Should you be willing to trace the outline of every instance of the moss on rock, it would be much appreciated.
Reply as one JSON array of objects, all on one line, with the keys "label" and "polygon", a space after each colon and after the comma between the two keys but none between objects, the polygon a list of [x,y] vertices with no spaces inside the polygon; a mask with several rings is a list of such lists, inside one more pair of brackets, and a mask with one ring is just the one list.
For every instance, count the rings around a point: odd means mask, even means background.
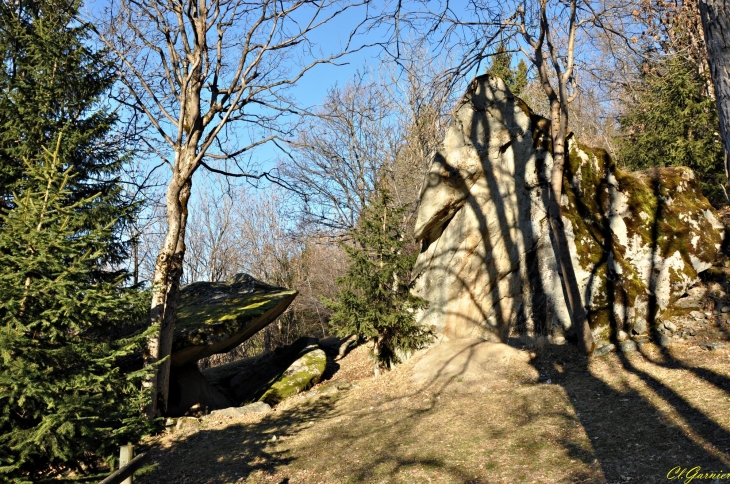
[{"label": "moss on rock", "polygon": [[229,351],[276,319],[289,305],[297,295],[297,291],[269,285],[257,280],[246,274],[239,274],[228,281],[219,283],[198,282],[188,285],[181,290],[177,321],[173,343],[172,366],[180,366],[210,355]]},{"label": "moss on rock", "polygon": [[[684,294],[685,290],[698,280],[698,273],[709,267],[716,256],[721,240],[720,226],[708,201],[701,193],[698,182],[692,170],[684,167],[666,168],[630,173],[619,170],[604,150],[589,148],[579,143],[571,135],[564,183],[563,216],[571,223],[575,255],[584,276],[585,302],[593,334],[600,339],[609,339],[607,328],[631,327],[636,318],[656,319],[668,306]],[[647,314],[647,305],[653,308],[654,314]]]},{"label": "moss on rock", "polygon": [[320,349],[314,349],[306,353],[297,360],[280,376],[275,380],[258,400],[273,406],[279,403],[285,399],[308,389],[319,382],[325,370],[327,362],[326,354]]}]

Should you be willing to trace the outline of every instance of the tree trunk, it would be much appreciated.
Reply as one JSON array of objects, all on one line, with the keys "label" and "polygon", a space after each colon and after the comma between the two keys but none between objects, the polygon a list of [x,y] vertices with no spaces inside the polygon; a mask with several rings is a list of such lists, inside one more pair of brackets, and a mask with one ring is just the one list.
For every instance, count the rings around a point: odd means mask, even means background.
[{"label": "tree trunk", "polygon": [[699,5],[700,12],[708,53],[710,67],[719,117],[720,131],[726,155],[726,172],[730,172],[730,157],[727,156],[730,152],[730,2],[726,0],[700,0]]},{"label": "tree trunk", "polygon": [[560,203],[561,203],[564,172],[568,117],[567,107],[564,102],[555,101],[551,107],[551,135],[553,143],[553,166],[551,176],[551,187],[549,199],[548,215],[552,232],[555,240],[556,257],[559,264],[568,299],[567,303],[572,315],[581,350],[587,355],[593,354],[594,342],[580,292],[575,273],[563,222]]},{"label": "tree trunk", "polygon": [[[175,324],[180,282],[182,276],[183,262],[185,250],[184,238],[188,212],[187,206],[191,189],[191,177],[182,175],[176,170],[169,185],[166,198],[168,230],[161,251],[157,258],[152,289],[152,299],[150,313],[150,324],[159,326],[159,331],[148,343],[144,359],[145,366],[155,364],[163,360],[150,378],[143,383],[143,388],[152,388],[152,402],[145,412],[151,419],[166,411],[168,398],[171,349]],[[176,167],[180,166],[177,162]]]}]

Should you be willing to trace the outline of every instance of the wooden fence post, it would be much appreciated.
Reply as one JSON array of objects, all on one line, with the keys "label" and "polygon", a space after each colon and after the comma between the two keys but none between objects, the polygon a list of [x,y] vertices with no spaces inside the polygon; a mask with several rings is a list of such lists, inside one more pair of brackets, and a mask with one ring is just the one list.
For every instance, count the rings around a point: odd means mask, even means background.
[{"label": "wooden fence post", "polygon": [[[133,459],[134,451],[134,447],[130,442],[128,445],[124,445],[120,447],[119,467],[120,469],[129,464],[129,462]],[[133,484],[133,478],[134,477],[130,476],[120,484]]]}]

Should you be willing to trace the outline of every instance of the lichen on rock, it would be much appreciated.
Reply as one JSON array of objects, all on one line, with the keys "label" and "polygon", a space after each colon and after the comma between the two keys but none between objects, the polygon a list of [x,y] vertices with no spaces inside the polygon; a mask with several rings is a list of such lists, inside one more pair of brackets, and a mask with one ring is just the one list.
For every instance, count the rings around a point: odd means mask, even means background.
[{"label": "lichen on rock", "polygon": [[[501,341],[516,335],[561,335],[572,326],[553,249],[547,217],[548,183],[553,163],[545,128],[548,121],[533,114],[523,102],[512,95],[501,80],[485,75],[475,79],[457,108],[441,148],[436,153],[421,192],[415,234],[424,247],[415,265],[414,292],[430,303],[419,315],[419,322],[451,337],[477,336]],[[608,341],[617,330],[643,332],[711,266],[722,240],[722,228],[706,198],[701,194],[696,177],[689,168],[666,168],[630,174],[617,168],[606,151],[584,147],[571,135],[568,139],[568,153],[561,204],[565,228],[577,279],[595,338]]]},{"label": "lichen on rock", "polygon": [[178,312],[178,319],[175,329],[171,359],[173,367],[182,366],[213,354],[227,352],[234,348],[273,321],[288,307],[297,295],[297,291],[269,285],[255,279],[247,274],[239,274],[227,281],[218,283],[204,282],[197,282],[181,288]]}]

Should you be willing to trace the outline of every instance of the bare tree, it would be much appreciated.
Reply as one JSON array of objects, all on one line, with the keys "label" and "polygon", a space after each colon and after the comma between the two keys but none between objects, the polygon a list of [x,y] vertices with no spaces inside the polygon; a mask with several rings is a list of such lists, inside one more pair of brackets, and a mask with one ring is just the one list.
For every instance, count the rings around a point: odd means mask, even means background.
[{"label": "bare tree", "polygon": [[[565,5],[561,4],[552,9],[550,0],[540,0],[539,5],[534,13],[535,23],[531,26],[529,22],[526,2],[518,9],[515,22],[529,48],[523,48],[523,51],[537,69],[540,83],[549,101],[553,165],[551,176],[548,207],[548,217],[555,240],[555,251],[566,288],[567,300],[578,334],[581,348],[585,354],[592,354],[594,347],[594,343],[575,273],[563,224],[560,204],[562,195],[564,168],[566,157],[566,139],[568,132],[569,110],[568,105],[574,98],[577,92],[574,81],[574,70],[576,34],[582,24],[595,18],[592,14],[581,20],[578,16],[578,0],[569,0]],[[558,43],[560,27],[562,30],[564,42],[562,46]],[[561,19],[567,23],[560,25]],[[561,14],[568,18],[560,19]]]},{"label": "bare tree", "polygon": [[362,211],[374,192],[386,186],[401,206],[414,205],[429,162],[429,155],[441,141],[447,124],[447,114],[452,104],[448,84],[440,82],[440,63],[431,59],[425,50],[402,45],[404,56],[399,62],[383,61],[374,71],[380,74],[357,73],[344,87],[331,89],[322,107],[301,128],[296,142],[292,143],[290,156],[281,160],[280,169],[288,183],[297,187],[300,197],[298,213],[301,227],[331,236],[342,236],[355,227]]},{"label": "bare tree", "polygon": [[301,128],[296,141],[291,144],[292,150],[289,157],[280,161],[281,172],[290,184],[297,187],[301,198],[299,213],[302,223],[309,228],[326,231],[330,234],[343,234],[354,227],[364,206],[380,182],[383,166],[392,163],[398,131],[398,126],[392,115],[392,102],[385,95],[382,88],[363,73],[359,73],[344,87],[336,87],[330,90],[322,106]]},{"label": "bare tree", "polygon": [[159,325],[159,334],[150,340],[145,355],[147,366],[161,361],[153,378],[144,383],[155,394],[147,414],[153,417],[166,409],[169,377],[169,362],[178,296],[185,252],[185,236],[193,175],[201,166],[218,173],[247,177],[268,177],[269,173],[253,174],[242,168],[243,158],[253,149],[285,133],[287,116],[299,110],[285,95],[285,90],[317,65],[334,61],[348,49],[349,38],[345,39],[343,48],[331,54],[315,55],[317,47],[310,41],[312,33],[357,4],[326,0],[264,0],[252,3],[241,0],[112,0],[103,19],[97,19],[100,38],[118,60],[120,78],[130,96],[119,100],[147,118],[153,137],[160,141],[159,155],[168,165],[171,172],[165,199],[166,234],[156,262],[152,285],[151,324]]},{"label": "bare tree", "polygon": [[237,217],[238,207],[246,202],[246,192],[238,187],[231,187],[221,175],[214,174],[209,180],[208,176],[199,186],[195,199],[190,202],[188,230],[186,236],[186,253],[183,278],[185,283],[200,281],[218,282],[229,278],[239,272],[243,264],[244,250],[236,240],[236,225],[240,223]]}]

